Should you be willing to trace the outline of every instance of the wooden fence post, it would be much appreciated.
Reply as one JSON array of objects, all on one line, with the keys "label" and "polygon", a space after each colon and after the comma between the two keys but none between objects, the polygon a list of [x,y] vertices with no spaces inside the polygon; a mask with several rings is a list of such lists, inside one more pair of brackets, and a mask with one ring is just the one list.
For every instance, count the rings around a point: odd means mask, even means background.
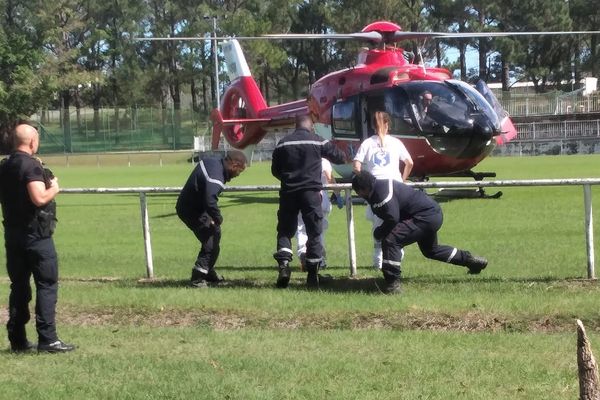
[{"label": "wooden fence post", "polygon": [[590,342],[588,340],[582,321],[578,319],[577,322],[577,330],[578,334],[577,341],[577,354],[578,370],[580,390],[580,400],[600,400],[600,382],[597,364],[592,353]]}]

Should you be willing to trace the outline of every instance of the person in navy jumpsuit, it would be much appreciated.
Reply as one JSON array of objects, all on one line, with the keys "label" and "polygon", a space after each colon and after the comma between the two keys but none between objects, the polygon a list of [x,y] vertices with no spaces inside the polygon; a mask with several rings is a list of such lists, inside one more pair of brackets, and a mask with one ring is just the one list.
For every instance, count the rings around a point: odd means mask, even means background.
[{"label": "person in navy jumpsuit", "polygon": [[400,292],[401,263],[403,254],[402,249],[409,244],[417,243],[423,255],[435,260],[466,267],[469,274],[479,274],[487,265],[488,261],[484,257],[473,256],[470,252],[446,245],[439,244],[437,233],[442,226],[443,216],[440,206],[423,191],[414,189],[403,183],[392,179],[378,180],[367,171],[361,171],[352,178],[352,185],[357,194],[368,202],[374,214],[383,220],[383,224],[378,227],[373,233],[375,240],[382,240],[383,258],[382,270],[386,284],[383,292],[394,293]]},{"label": "person in navy jumpsuit", "polygon": [[307,273],[307,286],[313,288],[318,287],[319,283],[318,269],[322,261],[323,249],[319,238],[322,232],[322,225],[323,215],[321,207],[322,173],[322,157],[335,164],[341,164],[345,162],[345,154],[331,142],[313,133],[313,123],[310,115],[301,115],[296,118],[296,128],[294,132],[280,140],[273,153],[271,170],[273,175],[281,182],[279,194],[279,202],[277,230],[277,250],[273,255],[278,263],[279,272],[276,287],[284,288],[288,286],[291,275],[289,264],[292,258],[291,240],[296,233],[298,216],[299,211],[304,221],[308,238],[306,251],[305,266]]},{"label": "person in navy jumpsuit", "polygon": [[221,228],[223,218],[218,205],[218,197],[225,187],[225,183],[238,176],[245,170],[247,161],[245,155],[239,151],[230,151],[223,157],[207,157],[199,161],[187,180],[178,197],[176,205],[176,213],[182,221],[194,234],[202,245],[192,270],[191,286],[201,288],[206,287],[210,284],[217,284],[223,279],[215,271],[215,265],[220,252]]}]

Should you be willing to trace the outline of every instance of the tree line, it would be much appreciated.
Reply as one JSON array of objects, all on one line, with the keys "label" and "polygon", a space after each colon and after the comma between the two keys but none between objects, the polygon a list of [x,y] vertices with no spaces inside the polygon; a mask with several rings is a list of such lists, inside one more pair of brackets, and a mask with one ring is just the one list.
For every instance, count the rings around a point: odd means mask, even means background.
[{"label": "tree line", "polygon": [[[88,107],[93,108],[97,126],[100,107],[145,106],[180,109],[182,105],[181,93],[189,93],[193,110],[206,115],[215,104],[216,86],[214,74],[214,41],[143,41],[135,38],[191,36],[208,39],[212,36],[256,36],[267,33],[340,33],[357,32],[375,20],[387,20],[397,23],[406,31],[472,32],[477,31],[551,31],[594,30],[600,26],[600,7],[594,7],[586,0],[221,0],[198,1],[190,0],[54,0],[0,0],[0,128],[6,131],[16,119],[49,107],[66,109]],[[503,82],[503,89],[508,90],[510,77],[532,81],[539,92],[553,88],[563,80],[598,75],[598,35],[556,36],[437,40],[401,44],[405,49],[435,65],[459,71],[462,79],[474,72],[487,81]],[[243,42],[246,58],[268,102],[282,102],[302,97],[310,84],[330,71],[355,65],[357,52],[365,43],[342,41],[281,41],[252,40]],[[467,71],[465,54],[468,45],[479,52],[479,71]],[[458,48],[458,60],[450,62],[447,56],[448,48]],[[227,74],[221,73],[218,78],[223,83]],[[63,112],[66,124],[71,113]]]}]

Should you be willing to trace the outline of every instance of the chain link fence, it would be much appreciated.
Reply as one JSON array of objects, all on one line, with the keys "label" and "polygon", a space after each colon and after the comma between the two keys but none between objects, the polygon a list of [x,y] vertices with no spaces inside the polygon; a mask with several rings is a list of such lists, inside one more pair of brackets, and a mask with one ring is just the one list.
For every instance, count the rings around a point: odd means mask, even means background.
[{"label": "chain link fence", "polygon": [[194,137],[210,135],[207,116],[197,113],[190,109],[177,110],[170,108],[146,108],[128,107],[130,108],[69,109],[68,114],[63,110],[44,110],[33,118],[40,122],[41,141],[40,154],[60,153],[86,153],[132,151],[192,149],[194,142]]}]

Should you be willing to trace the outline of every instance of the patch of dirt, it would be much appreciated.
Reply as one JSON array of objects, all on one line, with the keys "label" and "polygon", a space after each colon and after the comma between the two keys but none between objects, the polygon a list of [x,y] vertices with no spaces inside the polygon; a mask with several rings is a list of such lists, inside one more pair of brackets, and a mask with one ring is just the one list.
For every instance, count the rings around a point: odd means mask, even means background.
[{"label": "patch of dirt", "polygon": [[[82,305],[62,305],[59,301],[57,313],[58,323],[76,326],[138,326],[161,327],[201,327],[221,331],[228,331],[247,328],[254,328],[288,330],[298,329],[347,330],[396,330],[474,332],[574,332],[576,325],[574,315],[559,314],[549,315],[505,315],[479,311],[475,309],[453,312],[427,312],[417,309],[391,313],[375,312],[353,312],[312,314],[307,312],[284,316],[280,314],[260,312],[254,313],[217,309],[182,309],[170,308],[152,309],[113,307],[104,308]],[[329,290],[372,292],[374,285],[373,280],[361,280],[348,279],[339,281]],[[549,288],[558,287],[569,290],[578,290],[584,287],[597,287],[598,281],[574,279],[551,281]],[[142,280],[136,284],[149,285],[153,287],[187,287],[187,281],[157,280]],[[119,284],[119,278],[101,277],[100,278],[66,279],[70,281],[84,284],[95,283],[112,283]],[[600,313],[582,319],[588,331],[600,333]],[[242,281],[227,281],[231,287],[260,287],[261,283]],[[7,320],[7,311],[5,306],[0,308],[0,323],[5,324]],[[272,287],[272,281],[262,285]],[[125,281],[122,285],[130,285],[130,281]],[[0,278],[0,282],[8,280]],[[33,313],[33,303],[30,307]]]},{"label": "patch of dirt", "polygon": [[[129,309],[78,309],[66,307],[58,307],[57,318],[60,324],[83,326],[139,326],[162,327],[204,327],[220,331],[227,331],[248,328],[256,328],[289,330],[305,328],[311,329],[386,330],[399,330],[473,332],[572,332],[575,328],[575,318],[557,315],[533,317],[526,319],[521,319],[482,313],[474,311],[454,314],[442,313],[425,313],[421,311],[409,311],[401,313],[384,314],[380,313],[350,313],[331,315],[320,314],[316,317],[310,314],[294,315],[285,318],[277,316],[264,315],[260,316],[250,315],[243,315],[228,311],[165,309],[153,311],[144,311]],[[588,332],[600,332],[600,315],[583,321]],[[0,321],[4,324],[7,319],[7,310],[3,308],[0,312]]]}]

